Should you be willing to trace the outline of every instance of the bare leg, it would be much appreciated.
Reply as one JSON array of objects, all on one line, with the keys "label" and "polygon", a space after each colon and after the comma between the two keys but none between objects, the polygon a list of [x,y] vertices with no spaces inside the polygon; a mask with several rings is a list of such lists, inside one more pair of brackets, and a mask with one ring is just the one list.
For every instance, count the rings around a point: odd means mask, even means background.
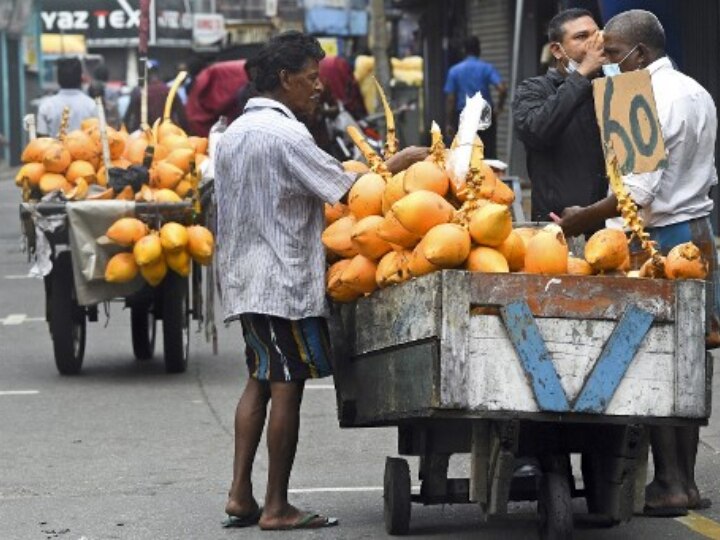
[{"label": "bare leg", "polygon": [[250,378],[238,403],[235,416],[235,450],[233,466],[233,479],[226,508],[226,513],[234,516],[241,516],[246,515],[256,510],[258,506],[252,494],[252,482],[251,478],[253,463],[265,423],[267,405],[270,397],[269,384]]},{"label": "bare leg", "polygon": [[651,432],[651,441],[655,471],[655,478],[646,488],[646,506],[653,508],[663,507],[668,508],[686,508],[688,504],[688,499],[682,479],[678,458],[676,428],[670,427],[652,427]]},{"label": "bare leg", "polygon": [[683,427],[676,428],[677,450],[680,473],[688,498],[688,505],[692,508],[697,507],[701,499],[695,480],[694,474],[699,436],[699,427]]}]

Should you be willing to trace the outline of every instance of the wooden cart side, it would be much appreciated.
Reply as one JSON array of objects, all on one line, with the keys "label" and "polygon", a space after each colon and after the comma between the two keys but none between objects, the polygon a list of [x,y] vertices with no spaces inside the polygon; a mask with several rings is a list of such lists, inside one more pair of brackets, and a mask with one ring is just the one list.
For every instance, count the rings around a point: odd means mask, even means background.
[{"label": "wooden cart side", "polygon": [[704,399],[708,374],[711,380],[712,373],[708,373],[705,350],[705,299],[706,291],[704,281],[676,281],[676,317],[675,332],[676,354],[674,416],[683,417],[710,417],[709,399]]}]

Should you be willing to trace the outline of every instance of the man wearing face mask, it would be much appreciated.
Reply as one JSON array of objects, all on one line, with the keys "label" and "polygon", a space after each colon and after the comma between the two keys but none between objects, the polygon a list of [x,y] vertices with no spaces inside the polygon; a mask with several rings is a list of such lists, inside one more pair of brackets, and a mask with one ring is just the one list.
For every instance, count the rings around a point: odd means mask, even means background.
[{"label": "man wearing face mask", "polygon": [[[706,294],[706,345],[713,348],[719,344],[720,315],[717,255],[709,216],[713,207],[709,194],[710,188],[718,182],[714,159],[717,124],[716,107],[709,93],[694,80],[674,69],[665,52],[665,33],[656,15],[642,10],[632,10],[620,14],[608,21],[604,33],[604,49],[611,66],[605,70],[610,73],[647,69],[650,73],[658,116],[667,152],[667,167],[651,173],[627,175],[624,180],[634,200],[640,207],[647,231],[665,255],[675,245],[691,241],[700,248],[709,266]],[[650,430],[655,469],[655,478],[646,488],[646,514],[658,516],[686,515],[688,509],[706,508],[710,501],[701,498],[694,477],[699,428],[656,427]],[[618,216],[617,199],[612,195],[585,208],[567,208],[559,222],[568,235],[576,235],[602,226],[606,220]]]},{"label": "man wearing face mask", "polygon": [[590,12],[583,9],[570,9],[558,13],[549,24],[548,35],[555,64],[546,74],[526,80],[518,86],[512,107],[514,123],[519,139],[524,143],[527,156],[527,168],[532,185],[531,216],[533,221],[549,221],[551,213],[558,213],[568,206],[587,206],[606,196],[608,187],[599,130],[595,117],[591,80],[598,75],[604,62],[602,36]]}]

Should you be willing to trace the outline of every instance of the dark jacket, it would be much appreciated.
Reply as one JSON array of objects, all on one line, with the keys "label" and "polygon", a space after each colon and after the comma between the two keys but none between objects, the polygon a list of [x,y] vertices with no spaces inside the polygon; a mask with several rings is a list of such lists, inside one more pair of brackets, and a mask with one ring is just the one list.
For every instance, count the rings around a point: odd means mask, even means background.
[{"label": "dark jacket", "polygon": [[556,69],[550,69],[545,75],[528,79],[517,88],[512,107],[515,127],[519,138],[525,145],[527,157],[527,167],[532,186],[531,215],[533,221],[549,221],[548,213],[553,212],[559,215],[564,208],[572,206],[586,206],[606,197],[608,188],[600,135],[595,115],[591,81],[577,73],[563,77]]}]

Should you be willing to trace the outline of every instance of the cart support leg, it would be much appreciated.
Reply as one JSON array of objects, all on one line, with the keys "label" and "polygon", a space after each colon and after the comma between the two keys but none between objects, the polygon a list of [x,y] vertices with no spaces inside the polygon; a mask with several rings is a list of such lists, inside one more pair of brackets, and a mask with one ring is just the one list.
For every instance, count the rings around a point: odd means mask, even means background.
[{"label": "cart support leg", "polygon": [[489,431],[489,422],[485,421],[477,421],[472,423],[472,432],[470,461],[470,484],[469,497],[471,502],[475,502],[480,505],[484,515],[486,514],[489,500],[488,485],[488,470],[490,454],[489,442],[490,438]]},{"label": "cart support leg", "polygon": [[634,513],[638,514],[643,512],[645,504],[645,488],[647,484],[648,463],[649,451],[649,428],[643,429],[639,445],[634,480]]},{"label": "cart support leg", "polygon": [[421,496],[428,501],[439,500],[443,501],[447,499],[448,493],[447,485],[448,476],[449,458],[449,454],[427,454],[421,457],[420,462]]}]

